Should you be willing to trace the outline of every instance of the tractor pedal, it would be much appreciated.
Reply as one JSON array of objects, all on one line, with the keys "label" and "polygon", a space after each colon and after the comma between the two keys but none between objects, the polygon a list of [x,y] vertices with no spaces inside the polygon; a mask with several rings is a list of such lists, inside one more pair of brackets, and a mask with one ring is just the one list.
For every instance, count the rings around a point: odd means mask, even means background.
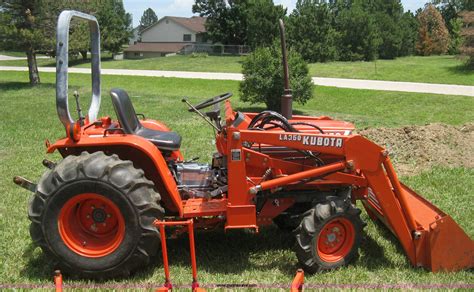
[{"label": "tractor pedal", "polygon": [[45,159],[42,162],[43,166],[48,167],[46,168],[53,169],[56,165],[57,164],[49,160]]}]

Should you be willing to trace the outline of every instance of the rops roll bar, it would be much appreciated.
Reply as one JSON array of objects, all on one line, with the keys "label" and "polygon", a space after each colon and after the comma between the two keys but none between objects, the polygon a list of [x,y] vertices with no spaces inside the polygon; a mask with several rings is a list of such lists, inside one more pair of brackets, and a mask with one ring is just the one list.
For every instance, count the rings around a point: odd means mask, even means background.
[{"label": "rops roll bar", "polygon": [[98,21],[94,16],[76,11],[66,10],[61,13],[58,20],[57,29],[56,64],[56,105],[59,118],[66,128],[68,135],[72,139],[72,129],[74,125],[74,121],[71,117],[68,105],[68,52],[69,30],[71,19],[75,17],[88,21],[90,29],[92,64],[91,62],[92,78],[92,101],[88,113],[88,118],[89,122],[94,122],[97,118],[100,106],[101,97],[100,62],[100,33]]}]

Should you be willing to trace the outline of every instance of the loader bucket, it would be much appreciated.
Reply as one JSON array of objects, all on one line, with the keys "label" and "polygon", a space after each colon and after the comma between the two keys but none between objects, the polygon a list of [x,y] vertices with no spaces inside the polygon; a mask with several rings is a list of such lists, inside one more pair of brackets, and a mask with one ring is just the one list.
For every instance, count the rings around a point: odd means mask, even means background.
[{"label": "loader bucket", "polygon": [[364,206],[372,218],[376,216],[397,236],[406,252],[408,257],[413,265],[431,270],[432,272],[443,271],[457,271],[474,267],[474,242],[451,217],[443,212],[438,208],[406,186],[400,183],[400,196],[404,197],[406,201],[405,208],[400,200],[400,209],[406,214],[410,212],[416,226],[413,236],[408,238],[408,244],[403,244],[407,242],[407,237],[397,231],[397,225],[401,222],[395,222],[389,218],[388,214],[383,211],[383,206],[373,191],[369,190],[368,200],[363,201]]},{"label": "loader bucket", "polygon": [[412,214],[417,225],[417,229],[420,233],[418,239],[414,238],[416,253],[416,265],[424,267],[434,272],[439,271],[455,271],[474,267],[474,242],[451,217],[443,212],[431,203],[406,186],[401,184],[403,192],[407,199],[409,207],[413,210]]}]

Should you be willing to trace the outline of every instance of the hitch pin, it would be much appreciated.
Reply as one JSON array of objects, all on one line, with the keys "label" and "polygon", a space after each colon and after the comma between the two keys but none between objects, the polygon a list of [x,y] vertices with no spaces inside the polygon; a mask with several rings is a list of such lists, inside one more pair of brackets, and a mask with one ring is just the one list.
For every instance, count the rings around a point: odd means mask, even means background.
[{"label": "hitch pin", "polygon": [[36,192],[37,185],[26,179],[20,176],[15,176],[13,179],[14,183],[23,188],[32,192]]}]

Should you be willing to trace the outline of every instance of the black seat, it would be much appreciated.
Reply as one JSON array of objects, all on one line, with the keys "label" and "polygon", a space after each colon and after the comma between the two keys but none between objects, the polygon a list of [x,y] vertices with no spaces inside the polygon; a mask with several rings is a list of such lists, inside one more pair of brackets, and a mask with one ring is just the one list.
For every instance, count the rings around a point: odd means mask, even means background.
[{"label": "black seat", "polygon": [[127,92],[121,89],[113,89],[109,92],[112,98],[112,102],[116,113],[121,126],[124,130],[126,134],[134,134],[142,137],[148,140],[158,147],[161,150],[167,150],[171,151],[178,150],[181,144],[181,136],[174,132],[168,132],[155,130],[147,128],[142,125],[137,117],[136,113]]}]

